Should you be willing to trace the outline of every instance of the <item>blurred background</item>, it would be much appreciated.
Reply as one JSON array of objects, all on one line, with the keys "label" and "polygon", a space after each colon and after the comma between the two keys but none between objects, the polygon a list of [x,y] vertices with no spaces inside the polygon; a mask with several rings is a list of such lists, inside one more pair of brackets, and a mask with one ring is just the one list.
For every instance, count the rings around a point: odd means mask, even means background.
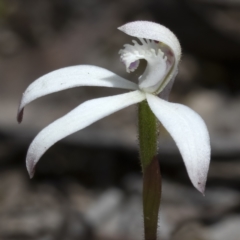
[{"label": "blurred background", "polygon": [[0,0],[0,240],[137,240],[143,238],[141,192],[142,180],[138,154],[137,131],[137,107],[133,106],[116,113],[61,141],[48,150],[37,166],[36,174],[33,180],[29,180],[25,167],[25,158],[28,146],[34,137],[41,129],[85,100],[125,92],[117,89],[83,87],[64,91],[41,98],[27,106],[23,123],[19,126],[16,121],[16,112],[22,93],[31,82],[43,74],[62,67],[81,64],[91,64],[106,68],[122,76],[135,81],[142,70],[128,75],[119,60],[118,50],[126,43],[131,43],[131,38],[117,30],[118,26],[133,20],[150,20],[167,26],[177,35],[183,48],[183,55],[178,76],[169,101],[184,103],[196,111],[203,117],[210,131],[212,150],[212,157],[205,198],[195,190],[189,180],[181,157],[174,143],[165,130],[161,126],[159,144],[159,157],[163,179],[162,203],[161,207],[159,235],[161,240],[240,240],[240,75],[240,0],[234,0],[49,0]]}]

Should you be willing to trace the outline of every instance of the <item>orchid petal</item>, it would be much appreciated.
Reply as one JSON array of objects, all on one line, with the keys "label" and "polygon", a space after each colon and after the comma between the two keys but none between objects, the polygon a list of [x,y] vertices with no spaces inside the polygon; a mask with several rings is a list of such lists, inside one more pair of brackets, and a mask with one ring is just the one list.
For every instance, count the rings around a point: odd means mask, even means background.
[{"label": "orchid petal", "polygon": [[145,99],[145,94],[138,90],[131,92],[114,96],[107,97],[90,100],[85,102],[74,109],[64,116],[55,121],[41,131],[35,138],[31,144],[28,151],[27,156],[26,163],[27,167],[30,177],[33,177],[34,173],[35,166],[41,157],[47,150],[49,148],[58,141],[73,133],[78,131],[107,116],[115,112],[133,104],[140,102]]},{"label": "orchid petal", "polygon": [[181,56],[181,47],[179,42],[176,36],[169,29],[162,25],[153,22],[145,21],[134,21],[136,22],[131,22],[124,25],[118,28],[118,29],[131,36],[139,38],[143,38],[158,41],[160,42],[164,45],[162,46],[166,45],[170,48],[172,53],[174,57],[174,63],[171,70],[160,87],[157,91],[157,93],[161,92],[165,87],[171,79],[174,79],[177,73],[178,69],[178,64],[180,60]]},{"label": "orchid petal", "polygon": [[43,76],[36,80],[26,89],[24,93],[19,107],[18,116],[18,121],[20,122],[22,121],[23,109],[27,104],[36,99],[45,95],[67,89],[75,87],[84,86],[90,86],[113,87],[127,89],[136,90],[139,88],[135,83],[128,81],[112,72],[100,67],[88,65],[80,65],[78,66],[73,66],[60,69],[49,73]]},{"label": "orchid petal", "polygon": [[192,110],[186,106],[179,104],[174,103],[170,103],[159,98],[153,95],[147,94],[146,95],[147,100],[151,109],[156,116],[173,138],[177,145],[184,161],[189,177],[193,184],[200,192],[204,193],[205,186],[209,167],[210,159],[210,143],[208,131],[204,122],[200,116]]},{"label": "orchid petal", "polygon": [[158,96],[162,99],[166,100],[167,101],[168,101],[170,92],[171,92],[173,86],[174,80],[174,78],[172,78],[168,83],[164,89],[160,92]]}]

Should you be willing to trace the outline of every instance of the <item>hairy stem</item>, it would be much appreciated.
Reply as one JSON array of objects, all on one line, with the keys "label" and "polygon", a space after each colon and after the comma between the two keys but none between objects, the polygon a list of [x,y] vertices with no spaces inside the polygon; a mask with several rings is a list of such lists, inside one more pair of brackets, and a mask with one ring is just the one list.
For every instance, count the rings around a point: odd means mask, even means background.
[{"label": "hairy stem", "polygon": [[156,118],[149,107],[147,101],[144,101],[139,104],[138,120],[139,134],[140,156],[143,174],[143,206],[144,226],[144,230],[145,240],[157,240],[158,215],[160,205],[161,193],[161,180],[160,169],[158,161],[156,156],[157,154],[157,123]]}]

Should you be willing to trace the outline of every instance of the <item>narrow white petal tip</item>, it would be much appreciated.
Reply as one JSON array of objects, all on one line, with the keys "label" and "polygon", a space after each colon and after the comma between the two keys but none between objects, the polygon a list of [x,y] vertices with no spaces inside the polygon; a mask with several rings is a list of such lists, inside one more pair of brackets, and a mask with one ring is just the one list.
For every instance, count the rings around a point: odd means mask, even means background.
[{"label": "narrow white petal tip", "polygon": [[197,184],[194,184],[195,183],[191,180],[194,186],[200,193],[202,193],[203,196],[205,196],[205,188],[207,176],[206,177],[203,181],[203,182],[198,181]]},{"label": "narrow white petal tip", "polygon": [[205,150],[204,149],[200,150],[203,152],[205,151],[206,152],[206,155],[204,156],[202,155],[201,157],[197,156],[192,160],[197,162],[194,163],[195,164],[197,165],[194,167],[191,166],[193,163],[189,163],[189,160],[185,158],[186,159],[183,158],[189,177],[192,183],[197,190],[205,196],[205,190],[208,172],[209,168],[210,158],[210,145],[209,145],[205,147]]},{"label": "narrow white petal tip", "polygon": [[31,180],[34,176],[36,167],[36,163],[34,162],[36,162],[34,157],[32,155],[31,158],[28,154],[27,158],[26,163],[27,170],[30,178]]}]

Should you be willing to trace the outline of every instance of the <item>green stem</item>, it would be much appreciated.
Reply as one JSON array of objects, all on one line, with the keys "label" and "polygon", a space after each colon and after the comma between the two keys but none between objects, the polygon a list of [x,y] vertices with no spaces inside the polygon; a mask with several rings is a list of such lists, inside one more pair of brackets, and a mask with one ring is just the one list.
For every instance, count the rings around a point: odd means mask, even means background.
[{"label": "green stem", "polygon": [[144,226],[144,230],[145,240],[156,240],[157,238],[158,214],[160,205],[161,193],[161,178],[159,164],[156,156],[157,154],[157,123],[156,118],[149,107],[147,101],[144,101],[139,104],[138,120],[139,134],[140,156],[143,174],[143,204]]}]

